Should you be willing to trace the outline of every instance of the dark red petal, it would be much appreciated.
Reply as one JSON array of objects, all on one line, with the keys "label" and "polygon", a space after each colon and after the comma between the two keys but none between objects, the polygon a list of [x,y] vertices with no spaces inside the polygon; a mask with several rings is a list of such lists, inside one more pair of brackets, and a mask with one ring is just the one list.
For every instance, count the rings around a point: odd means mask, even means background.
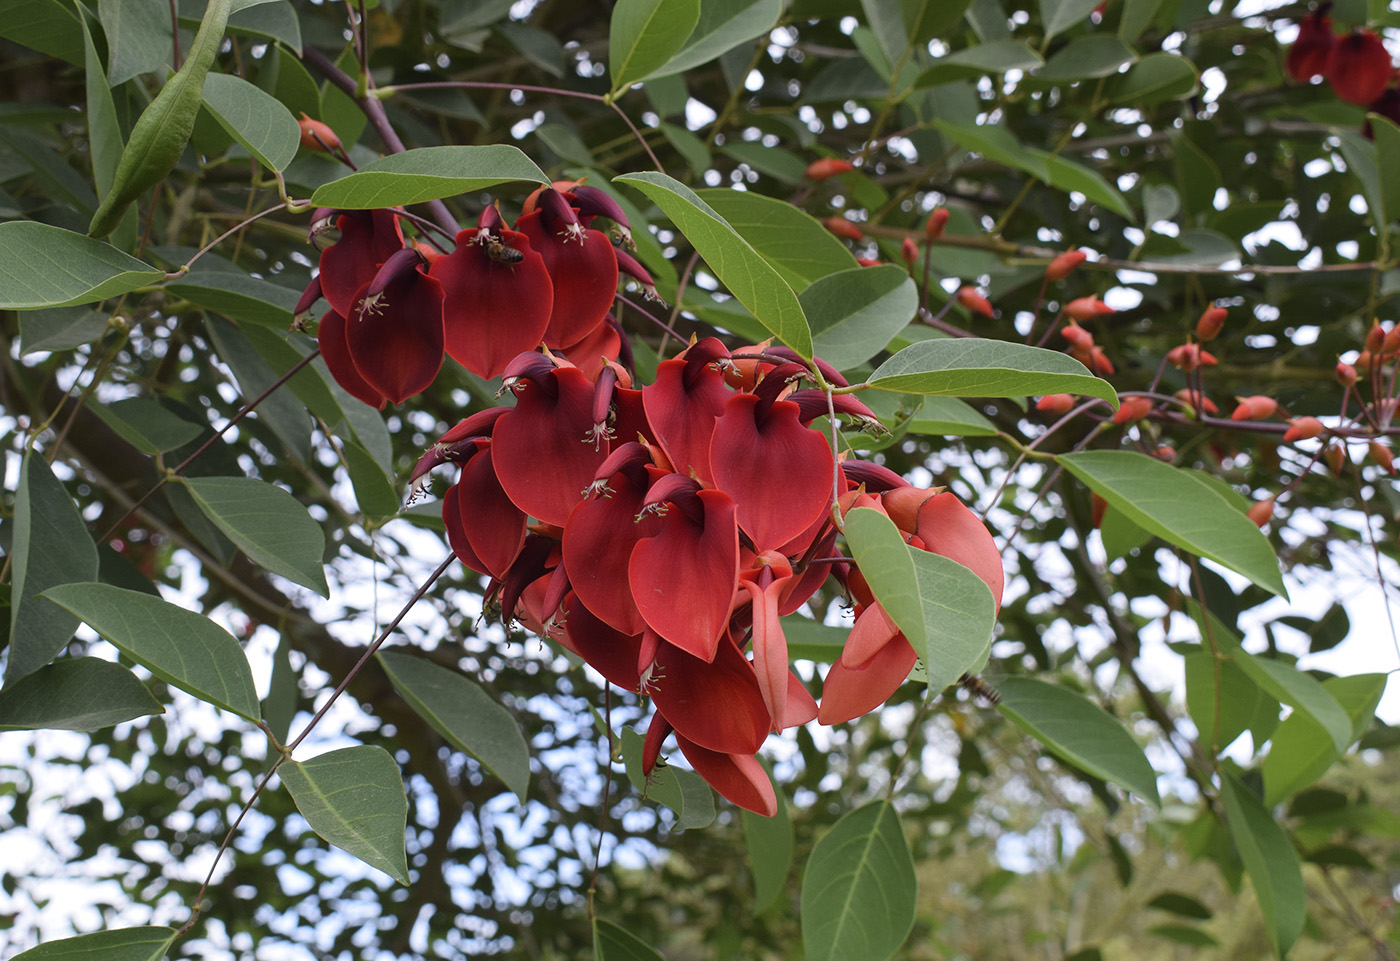
[{"label": "dark red petal", "polygon": [[454,485],[445,492],[442,502],[442,514],[449,543],[457,557],[468,567],[482,574],[488,573],[486,566],[474,553],[466,537],[461,511],[458,486]]},{"label": "dark red petal", "polygon": [[657,708],[680,734],[709,749],[726,753],[753,754],[770,732],[772,722],[750,662],[726,639],[719,647],[713,662],[709,664],[669,643],[661,643],[648,689]]},{"label": "dark red petal", "polygon": [[694,475],[706,483],[711,483],[709,462],[710,444],[715,422],[722,413],[726,402],[734,393],[726,386],[722,373],[706,364],[698,367],[682,355],[658,364],[655,382],[642,389],[645,412],[653,434],[672,462],[676,470],[686,476]]},{"label": "dark red petal", "polygon": [[549,524],[564,527],[575,504],[580,501],[610,451],[607,441],[595,445],[592,438],[592,385],[577,368],[556,368],[549,376],[558,392],[553,397],[534,380],[522,378],[516,388],[518,404],[498,420],[492,437],[497,473],[507,494],[522,511]]},{"label": "dark red petal", "polygon": [[568,361],[578,367],[591,380],[595,380],[606,366],[608,361],[617,361],[621,350],[621,337],[619,331],[609,324],[600,324],[581,340],[555,352],[563,355]]},{"label": "dark red petal", "polygon": [[393,403],[400,404],[429,387],[442,366],[444,345],[441,285],[436,280],[415,270],[391,282],[378,297],[357,299],[357,311],[347,323],[347,346],[358,370],[366,382]]},{"label": "dark red petal", "polygon": [[978,575],[990,588],[999,611],[1004,588],[1005,574],[1000,554],[990,533],[981,520],[952,493],[944,492],[928,499],[919,509],[917,535],[923,540],[927,550],[958,562]]},{"label": "dark red petal", "polygon": [[340,239],[321,253],[319,264],[322,293],[335,311],[343,316],[349,316],[353,309],[356,295],[360,288],[371,282],[380,266],[404,246],[397,218],[391,210],[342,212],[336,222],[341,235]]},{"label": "dark red petal", "polygon": [[711,475],[716,486],[732,495],[738,504],[738,523],[760,551],[779,547],[806,531],[825,511],[831,502],[834,460],[827,440],[820,434],[801,425],[797,405],[786,401],[775,401],[764,416],[758,416],[759,398],[750,393],[731,396],[714,428],[710,456]]},{"label": "dark red petal", "polygon": [[577,343],[599,327],[611,309],[617,288],[618,264],[610,241],[602,232],[556,222],[547,226],[541,218],[546,211],[538,210],[518,218],[515,227],[529,237],[531,246],[541,254],[553,285],[555,293],[549,324],[543,339],[548,347],[557,348]]},{"label": "dark red petal", "polygon": [[820,724],[834,725],[862,716],[884,703],[907,677],[917,660],[917,655],[903,635],[896,635],[894,639],[879,649],[875,656],[858,667],[848,667],[839,658],[831,667],[825,679],[818,717]]},{"label": "dark red petal", "polygon": [[661,528],[663,519],[650,512],[637,521],[646,491],[645,471],[640,473],[640,483],[627,472],[620,471],[605,478],[609,491],[579,502],[572,510],[564,527],[563,555],[575,592],[598,618],[626,634],[638,634],[647,626],[633,598],[628,575],[630,556],[639,539],[655,535]]},{"label": "dark red petal", "polygon": [[713,660],[724,634],[738,581],[738,536],[734,500],[722,491],[702,490],[697,494],[703,505],[703,525],[696,524],[684,511],[673,508],[667,513],[661,530],[656,536],[639,541],[631,554],[628,570],[632,594],[646,622],[666,640],[705,661]]},{"label": "dark red petal", "polygon": [[767,817],[773,817],[777,811],[777,799],[770,780],[761,763],[750,754],[726,754],[708,750],[676,733],[677,743],[686,759],[700,776],[724,797],[739,807]]},{"label": "dark red petal", "polygon": [[559,638],[561,644],[575,653],[612,683],[628,691],[636,691],[641,684],[637,666],[637,654],[640,644],[640,634],[630,635],[616,630],[598,618],[576,593],[571,593],[564,600],[564,632]]},{"label": "dark red petal", "polygon": [[506,247],[522,255],[521,260],[513,263],[491,257],[487,245],[475,241],[480,232],[475,227],[458,233],[456,250],[433,261],[429,274],[443,286],[446,351],[471,372],[488,379],[499,376],[509,362],[521,352],[535,349],[543,338],[553,304],[553,288],[543,262],[522,234],[502,229],[499,235]]},{"label": "dark red petal", "polygon": [[526,530],[526,515],[514,505],[501,487],[495,471],[492,448],[488,447],[465,463],[456,489],[459,493],[459,508],[465,536],[472,551],[485,565],[488,573],[502,579],[523,546]]},{"label": "dark red petal", "polygon": [[353,360],[346,341],[347,326],[345,318],[333,309],[321,319],[318,329],[318,345],[327,367],[337,383],[350,394],[371,406],[382,409],[386,406],[387,399],[364,380]]},{"label": "dark red petal", "polygon": [[1391,57],[1380,37],[1370,30],[1357,30],[1337,41],[1332,48],[1326,74],[1328,82],[1338,97],[1348,102],[1364,106],[1379,98],[1390,82],[1392,71]]}]

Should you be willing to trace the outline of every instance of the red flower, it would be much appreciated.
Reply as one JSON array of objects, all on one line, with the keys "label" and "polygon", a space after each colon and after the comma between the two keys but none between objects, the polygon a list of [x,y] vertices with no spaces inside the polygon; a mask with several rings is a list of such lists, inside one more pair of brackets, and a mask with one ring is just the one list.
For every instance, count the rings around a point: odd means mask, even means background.
[{"label": "red flower", "polygon": [[1326,73],[1336,40],[1333,33],[1331,19],[1323,14],[1324,8],[1320,8],[1300,22],[1298,37],[1288,52],[1286,62],[1287,73],[1296,81],[1307,82]]},{"label": "red flower", "polygon": [[693,473],[703,482],[710,483],[710,445],[715,423],[732,393],[725,383],[721,367],[728,364],[729,352],[717,338],[706,338],[658,365],[655,381],[642,389],[646,417],[653,433],[676,470],[685,475]]},{"label": "red flower", "polygon": [[321,252],[319,264],[322,293],[334,311],[347,318],[354,309],[355,298],[362,288],[373,280],[381,265],[404,246],[396,212],[388,209],[347,211],[318,211],[313,217],[313,232],[318,232],[329,217],[335,216],[341,239]]},{"label": "red flower", "polygon": [[1326,77],[1336,95],[1345,101],[1363,106],[1371,103],[1381,96],[1390,82],[1392,70],[1391,57],[1380,37],[1370,30],[1353,30],[1349,35],[1336,42],[1331,51],[1326,70]]},{"label": "red flower", "polygon": [[543,342],[551,348],[568,347],[586,338],[602,324],[612,306],[617,291],[618,260],[606,235],[583,224],[565,196],[552,188],[543,188],[535,197],[535,207],[516,220],[516,228],[528,237],[532,248],[541,255],[553,287],[553,304]]}]

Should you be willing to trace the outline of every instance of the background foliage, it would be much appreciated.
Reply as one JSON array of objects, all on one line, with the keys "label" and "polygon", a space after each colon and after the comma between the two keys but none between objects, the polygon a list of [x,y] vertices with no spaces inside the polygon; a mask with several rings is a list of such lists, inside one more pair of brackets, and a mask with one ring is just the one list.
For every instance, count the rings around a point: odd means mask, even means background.
[{"label": "background foliage", "polygon": [[[96,930],[107,957],[156,958],[202,904],[171,957],[576,957],[592,942],[600,957],[715,957],[1102,958],[1395,957],[1394,730],[1372,716],[1398,655],[1388,599],[1395,581],[1397,494],[1381,444],[1393,431],[1394,367],[1378,360],[1354,392],[1339,388],[1332,368],[1397,311],[1393,222],[1400,207],[1400,131],[1330,93],[1286,78],[1281,53],[1307,7],[1185,0],[627,2],[229,3],[226,40],[195,40],[202,4],[166,1],[17,0],[0,23],[0,269],[2,353],[6,671],[0,714],[0,733],[1,922],[9,952]],[[409,610],[384,656],[353,672],[366,647],[448,554],[434,496],[404,507],[404,482],[422,450],[495,389],[450,362],[429,393],[381,415],[347,396],[315,361],[263,397],[314,345],[291,315],[315,263],[305,214],[273,209],[285,195],[328,205],[344,166],[296,145],[289,119],[304,113],[329,125],[358,167],[409,147],[515,145],[544,171],[615,190],[679,332],[766,335],[691,251],[700,236],[653,193],[611,179],[659,168],[702,194],[798,294],[822,355],[860,375],[933,332],[1035,344],[1071,298],[1101,296],[1120,309],[1088,322],[1119,394],[1169,395],[1190,382],[1164,360],[1212,304],[1230,311],[1202,385],[1226,413],[1211,420],[1163,400],[1143,422],[1118,426],[1102,403],[1062,423],[974,377],[949,399],[917,379],[869,400],[893,430],[878,456],[983,511],[1004,550],[1010,585],[984,677],[1006,695],[1000,711],[973,691],[905,685],[877,715],[770,741],[767,755],[789,806],[772,822],[739,812],[687,780],[643,797],[604,737],[643,718],[642,699],[602,687],[552,648],[483,616],[482,579],[453,564]],[[845,952],[818,922],[859,909],[819,901],[834,842],[851,834],[889,842],[852,891],[890,884],[891,930]],[[328,844],[345,812],[309,801],[386,765],[408,794],[364,803],[393,816],[358,862]],[[493,198],[514,214],[530,185],[437,162],[415,180],[465,225]],[[1249,502],[1278,497],[1268,530],[1291,600],[1279,600],[1275,562],[1214,522],[1196,485],[1210,485],[1240,525]],[[1285,420],[1229,421],[1231,398],[1256,394],[1327,422],[1331,437],[1281,445]],[[348,677],[347,692],[240,821],[276,751],[252,721],[286,744]],[[409,671],[451,668],[459,714],[425,721]],[[617,308],[645,367],[673,351],[633,291]],[[811,621],[790,639],[814,687],[834,647]],[[1383,1],[1333,3],[1338,28],[1400,26]],[[137,119],[160,90],[191,119],[144,132]],[[1095,453],[1170,446],[1179,471]],[[1100,731],[1130,734],[1152,764],[1144,780],[1135,749],[1105,758]],[[1090,261],[1043,289],[1048,259],[1077,247]],[[803,174],[818,157],[856,161],[855,169],[821,181]],[[842,223],[842,241],[757,194]],[[888,264],[823,289],[854,254]],[[987,294],[996,316],[976,314],[952,295],[965,284]],[[1079,692],[1123,724],[1083,728]],[[940,206],[951,212],[944,236],[927,243],[924,222]],[[112,247],[83,240],[100,207]],[[209,82],[174,65],[210,56]],[[1096,533],[1089,488],[1110,504]],[[500,743],[479,737],[508,713]]]}]

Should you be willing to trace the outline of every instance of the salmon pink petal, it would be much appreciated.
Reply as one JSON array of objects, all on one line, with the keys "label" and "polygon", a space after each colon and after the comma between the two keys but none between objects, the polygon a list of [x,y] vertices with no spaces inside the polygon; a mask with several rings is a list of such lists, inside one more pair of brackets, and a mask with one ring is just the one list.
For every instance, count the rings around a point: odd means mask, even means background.
[{"label": "salmon pink petal", "polygon": [[900,634],[900,630],[879,603],[872,603],[860,612],[844,645],[839,659],[848,668],[858,668],[867,663]]},{"label": "salmon pink petal", "polygon": [[500,418],[493,432],[493,448],[497,473],[506,492],[522,511],[550,525],[564,526],[574,505],[578,503],[610,450],[607,442],[593,443],[593,386],[581,372],[572,366],[545,370],[536,367],[514,380],[511,386],[517,397],[517,405]]},{"label": "salmon pink petal", "polygon": [[919,508],[917,534],[923,541],[927,550],[958,562],[978,575],[990,587],[999,613],[1004,587],[1005,574],[1000,554],[990,533],[981,520],[952,493],[944,492],[930,498]]},{"label": "salmon pink petal", "polygon": [[370,211],[343,211],[336,220],[341,235],[338,241],[322,251],[319,261],[322,294],[335,311],[343,316],[349,316],[353,309],[357,292],[372,281],[379,267],[396,252],[403,248],[403,239],[395,212],[385,209]]},{"label": "salmon pink petal", "polygon": [[520,552],[526,533],[526,516],[507,496],[496,475],[491,446],[487,447],[464,464],[457,486],[462,524],[468,544],[493,577],[502,578]]},{"label": "salmon pink petal", "polygon": [[[692,485],[690,493],[676,491],[659,533],[636,543],[629,560],[628,571],[632,594],[645,621],[665,639],[704,661],[712,660],[724,634],[738,580],[738,535],[734,501],[728,494],[715,490],[694,490],[693,482],[674,474],[667,476]],[[667,477],[653,485],[647,499],[652,505],[660,502],[657,489],[666,484]]]},{"label": "salmon pink petal", "polygon": [[719,793],[740,808],[768,817],[773,817],[777,811],[777,799],[771,782],[761,763],[750,754],[727,754],[708,750],[686,739],[677,732],[676,738],[682,753],[697,773]]},{"label": "salmon pink petal", "polygon": [[590,608],[573,592],[566,596],[564,603],[564,630],[562,636],[556,636],[561,644],[580,657],[610,682],[628,691],[637,691],[641,682],[637,667],[638,652],[641,639],[640,634],[626,634],[616,630],[594,615]]},{"label": "salmon pink petal", "polygon": [[555,296],[548,326],[543,339],[548,347],[557,348],[577,343],[595,331],[610,311],[617,291],[618,265],[612,246],[606,235],[597,230],[582,228],[576,220],[570,226],[559,220],[551,221],[549,209],[542,208],[518,218],[515,227],[529,238],[531,247],[541,255],[554,288]]},{"label": "salmon pink petal", "polygon": [[660,644],[647,688],[657,708],[678,733],[709,749],[726,753],[753,754],[771,731],[772,721],[751,664],[731,642],[724,640],[710,664],[665,641]]},{"label": "salmon pink petal", "polygon": [[450,254],[435,259],[428,274],[442,284],[444,298],[445,343],[447,353],[473,373],[488,379],[499,376],[510,361],[523,351],[533,350],[542,341],[553,305],[553,287],[542,259],[522,234],[502,229],[492,234],[473,228],[458,233],[456,249]]},{"label": "salmon pink petal", "polygon": [[753,394],[736,394],[727,401],[722,415],[715,423],[710,452],[710,469],[715,485],[733,496],[738,504],[738,523],[760,551],[779,547],[807,530],[825,511],[832,496],[833,456],[826,438],[800,424],[797,404],[776,400],[763,411],[760,398]]},{"label": "salmon pink petal", "polygon": [[766,706],[773,720],[773,731],[781,731],[794,723],[788,716],[789,669],[788,648],[778,609],[781,590],[794,578],[789,566],[785,576],[773,576],[773,568],[763,569],[756,578],[747,572],[739,582],[752,599],[752,662]]},{"label": "salmon pink petal", "polygon": [[444,348],[444,330],[442,316],[442,288],[436,280],[414,269],[389,284],[377,298],[356,300],[356,311],[347,324],[346,343],[358,370],[366,382],[393,403],[400,404],[430,386],[441,367]]},{"label": "salmon pink petal", "polygon": [[347,327],[345,317],[332,309],[321,319],[318,329],[318,345],[327,367],[339,386],[358,399],[375,408],[382,409],[386,406],[387,398],[364,380],[355,364],[347,344]]},{"label": "salmon pink petal", "polygon": [[831,667],[825,679],[818,717],[820,724],[833,725],[862,716],[884,703],[907,677],[917,661],[917,655],[903,635],[897,635],[890,643],[886,644],[869,660],[858,667],[849,667],[839,658]]},{"label": "salmon pink petal", "polygon": [[819,708],[816,700],[799,677],[789,669],[788,676],[788,690],[787,719],[790,726],[801,726],[817,718]]}]

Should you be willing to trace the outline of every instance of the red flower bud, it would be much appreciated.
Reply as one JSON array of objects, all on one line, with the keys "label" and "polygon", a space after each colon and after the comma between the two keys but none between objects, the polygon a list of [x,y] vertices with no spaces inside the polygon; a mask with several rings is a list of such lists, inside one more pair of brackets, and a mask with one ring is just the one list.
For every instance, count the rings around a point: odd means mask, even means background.
[{"label": "red flower bud", "polygon": [[1291,421],[1291,426],[1285,433],[1283,437],[1284,442],[1292,442],[1298,440],[1315,438],[1321,434],[1325,428],[1322,422],[1315,417],[1305,416]]},{"label": "red flower bud", "polygon": [[327,124],[311,118],[308,114],[302,111],[302,118],[298,123],[300,130],[300,141],[302,146],[310,150],[322,152],[334,152],[343,150],[341,142],[335,133]]},{"label": "red flower bud", "polygon": [[880,266],[883,262],[878,259],[862,257],[856,257],[859,266],[864,267]]},{"label": "red flower bud", "polygon": [[1386,334],[1385,330],[1377,323],[1368,332],[1364,341],[1364,349],[1375,355],[1381,353],[1383,347]]},{"label": "red flower bud", "polygon": [[1378,441],[1374,440],[1369,443],[1368,451],[1370,458],[1388,473],[1394,475],[1396,471],[1393,461],[1393,455],[1389,448]]},{"label": "red flower bud", "polygon": [[1330,443],[1324,451],[1324,458],[1334,476],[1340,477],[1346,462],[1346,453],[1344,445],[1339,443]]},{"label": "red flower bud", "polygon": [[1083,251],[1077,250],[1071,250],[1058,255],[1050,261],[1045,273],[1047,281],[1052,282],[1060,281],[1071,273],[1086,260],[1087,255]]},{"label": "red flower bud", "polygon": [[1300,22],[1297,40],[1287,53],[1286,70],[1295,81],[1306,82],[1325,73],[1336,41],[1330,17],[1323,16],[1320,8]]},{"label": "red flower bud", "polygon": [[1069,412],[1074,407],[1074,400],[1072,395],[1066,393],[1043,395],[1035,404],[1037,410],[1058,415],[1062,415]]},{"label": "red flower bud", "polygon": [[1349,387],[1355,385],[1358,379],[1356,368],[1351,365],[1339,361],[1336,366],[1336,378],[1339,384],[1344,387]]},{"label": "red flower bud", "polygon": [[1272,497],[1268,499],[1256,502],[1247,510],[1247,517],[1261,528],[1273,517],[1275,501]]},{"label": "red flower bud", "polygon": [[1064,308],[1065,314],[1077,321],[1087,320],[1099,315],[1115,313],[1116,310],[1097,298],[1091,297],[1082,297],[1069,301]]},{"label": "red flower bud", "polygon": [[977,292],[975,288],[968,286],[964,286],[958,290],[956,296],[958,301],[962,306],[975,313],[991,318],[995,316],[994,310],[990,302]]},{"label": "red flower bud", "polygon": [[1336,95],[1347,102],[1365,106],[1380,97],[1390,82],[1392,70],[1391,57],[1382,40],[1373,31],[1357,29],[1334,44],[1326,69],[1326,77]]},{"label": "red flower bud", "polygon": [[1174,396],[1188,406],[1207,415],[1214,415],[1219,413],[1219,408],[1212,400],[1202,393],[1198,392],[1193,393],[1190,389],[1184,388],[1177,391]]},{"label": "red flower bud", "polygon": [[1199,342],[1208,342],[1216,338],[1222,330],[1227,314],[1226,308],[1212,307],[1204,311],[1196,324],[1196,337]]},{"label": "red flower bud", "polygon": [[901,256],[907,265],[913,266],[917,262],[919,255],[918,246],[911,237],[905,237],[902,242],[901,249]]},{"label": "red flower bud", "polygon": [[1400,351],[1400,325],[1399,323],[1386,332],[1380,352],[1380,356],[1391,356]]},{"label": "red flower bud", "polygon": [[1213,366],[1218,363],[1217,359],[1208,352],[1201,349],[1197,344],[1189,343],[1178,346],[1169,351],[1166,356],[1167,361],[1179,369],[1186,371],[1193,371],[1203,366]]},{"label": "red flower bud", "polygon": [[808,179],[816,181],[823,181],[832,177],[851,170],[855,168],[851,162],[834,158],[823,158],[813,162],[806,168],[805,175]]},{"label": "red flower bud", "polygon": [[1178,454],[1175,449],[1168,445],[1159,445],[1153,453],[1156,458],[1167,463],[1174,463]]},{"label": "red flower bud", "polygon": [[856,224],[842,217],[835,216],[824,219],[823,224],[827,230],[838,237],[854,241],[860,241],[864,239],[864,234]]},{"label": "red flower bud", "polygon": [[1094,339],[1091,333],[1076,323],[1071,323],[1060,329],[1060,335],[1076,348],[1085,351],[1092,349],[1094,345]]},{"label": "red flower bud", "polygon": [[1265,419],[1272,416],[1277,412],[1278,406],[1275,400],[1266,396],[1256,395],[1239,399],[1239,404],[1232,413],[1231,419],[1236,421]]},{"label": "red flower bud", "polygon": [[1143,397],[1130,397],[1123,400],[1119,409],[1112,418],[1112,423],[1121,425],[1137,421],[1145,417],[1152,409],[1154,404],[1151,399]]},{"label": "red flower bud", "polygon": [[1090,356],[1091,361],[1089,365],[1096,375],[1106,377],[1114,375],[1116,371],[1113,365],[1109,360],[1101,347],[1095,346],[1091,349]]},{"label": "red flower bud", "polygon": [[1355,369],[1359,371],[1365,371],[1371,368],[1373,361],[1373,356],[1371,351],[1367,350],[1362,350],[1359,354],[1355,362]]},{"label": "red flower bud", "polygon": [[930,214],[925,226],[925,235],[928,241],[932,242],[938,240],[943,235],[949,216],[949,209],[940,207],[933,210]]}]

